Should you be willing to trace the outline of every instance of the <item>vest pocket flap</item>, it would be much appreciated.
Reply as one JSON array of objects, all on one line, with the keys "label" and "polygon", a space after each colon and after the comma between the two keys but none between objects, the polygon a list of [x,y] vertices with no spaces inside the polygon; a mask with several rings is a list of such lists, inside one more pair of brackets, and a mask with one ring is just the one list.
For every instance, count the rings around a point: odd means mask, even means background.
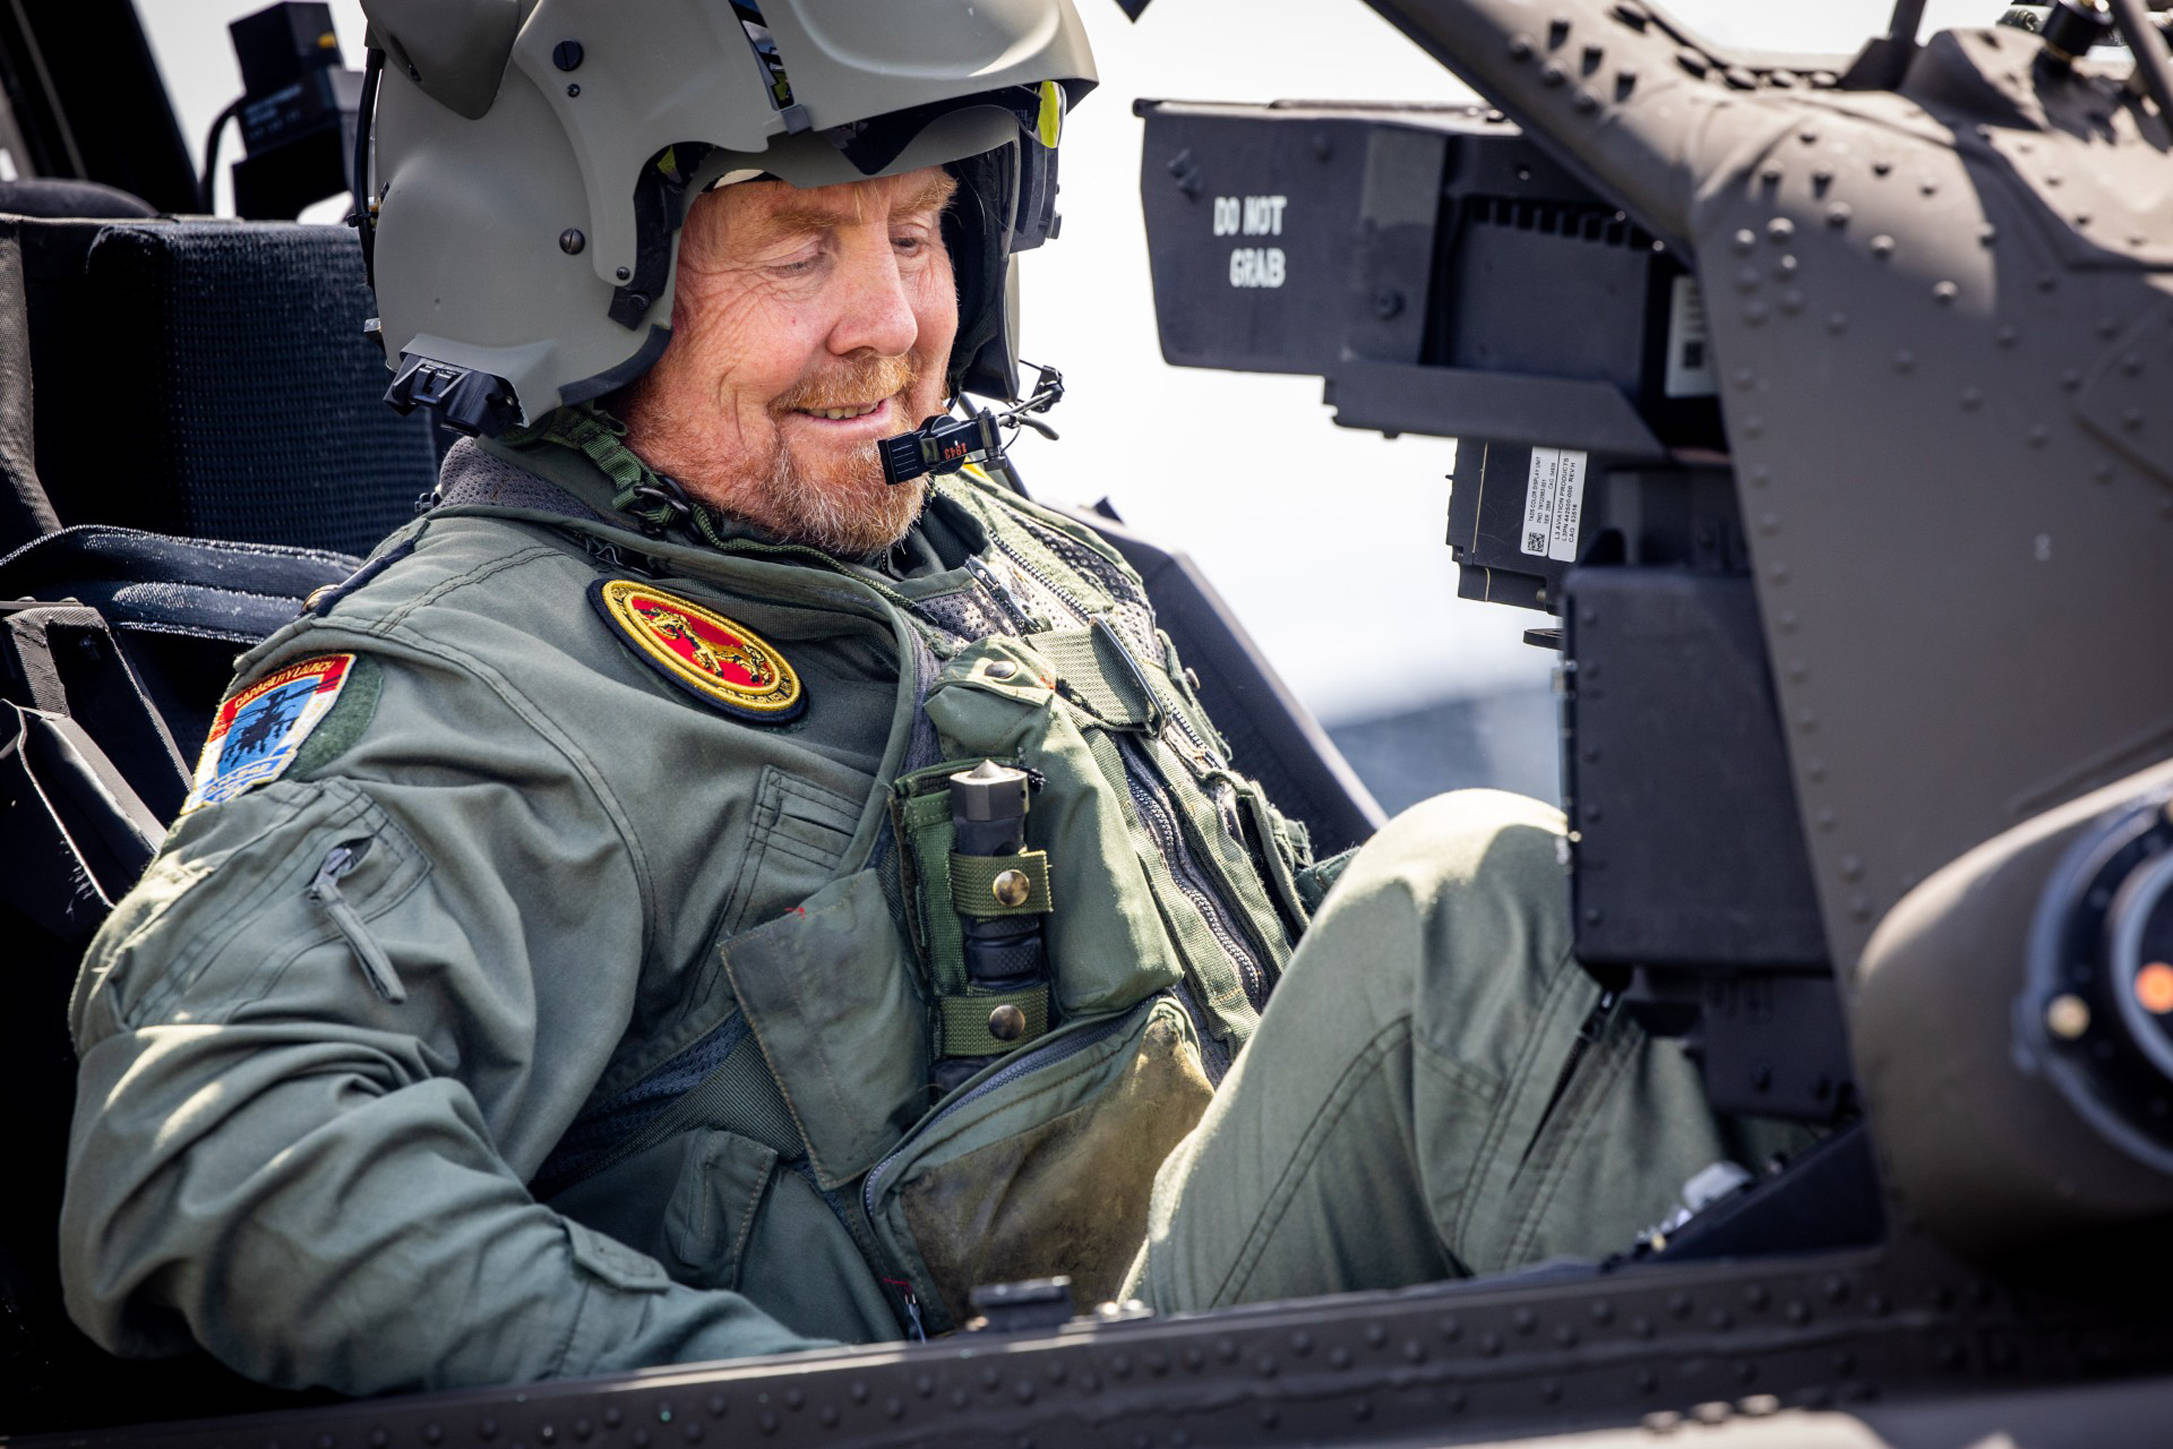
[{"label": "vest pocket flap", "polygon": [[923,1028],[925,1017],[908,952],[890,913],[877,871],[867,870],[830,884],[797,909],[723,944],[721,961],[758,1044],[804,1138],[811,1164],[824,1188],[834,1189],[862,1174],[920,1116],[928,1101],[929,1059]]},{"label": "vest pocket flap", "polygon": [[1163,712],[1140,666],[1106,623],[1093,628],[1051,631],[1034,637],[1035,646],[1052,664],[1071,695],[1105,725],[1117,729],[1139,729],[1158,733]]},{"label": "vest pocket flap", "polygon": [[[1028,846],[1046,856],[1049,913],[1043,920],[1061,1014],[1074,1020],[1125,1008],[1183,978],[1183,967],[1164,925],[1126,814],[1126,784],[1110,735],[1084,712],[1055,699],[1038,683],[1025,693],[980,682],[987,666],[1034,657],[1016,640],[990,639],[959,653],[924,704],[950,759],[1009,761],[1040,775],[1026,814]],[[924,896],[924,909],[956,913],[949,891],[948,802],[931,798],[929,824],[943,837],[943,892]],[[931,962],[941,982],[945,959]],[[1009,678],[1029,677],[1023,667]]]}]

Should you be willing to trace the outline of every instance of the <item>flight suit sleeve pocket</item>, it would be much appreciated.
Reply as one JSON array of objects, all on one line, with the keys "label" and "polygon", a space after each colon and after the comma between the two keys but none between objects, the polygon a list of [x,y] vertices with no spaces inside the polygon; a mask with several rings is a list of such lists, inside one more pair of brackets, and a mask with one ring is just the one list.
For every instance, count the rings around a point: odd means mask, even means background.
[{"label": "flight suit sleeve pocket", "polygon": [[[349,781],[280,782],[185,818],[140,884],[95,939],[85,967],[85,995],[102,996],[114,1022],[127,1028],[167,1022],[222,1023],[279,990],[289,1009],[343,1015],[356,987],[376,1005],[392,1009],[405,994],[387,956],[376,944],[369,927],[428,876],[429,860],[379,805]],[[298,984],[281,985],[295,962],[321,946],[346,959]]]},{"label": "flight suit sleeve pocket", "polygon": [[672,1281],[658,1262],[572,1219],[563,1219],[574,1263],[586,1273],[610,1286],[629,1291],[664,1292]]},{"label": "flight suit sleeve pocket", "polygon": [[766,1145],[718,1128],[691,1133],[684,1144],[682,1172],[664,1215],[663,1234],[673,1278],[698,1288],[737,1289],[748,1243],[779,1160],[777,1153]]},{"label": "flight suit sleeve pocket", "polygon": [[725,972],[805,1142],[823,1188],[834,1189],[858,1176],[918,1118],[928,1101],[929,1061],[925,1010],[905,942],[891,914],[877,871],[870,869],[834,882],[776,920],[728,941],[720,948]]}]

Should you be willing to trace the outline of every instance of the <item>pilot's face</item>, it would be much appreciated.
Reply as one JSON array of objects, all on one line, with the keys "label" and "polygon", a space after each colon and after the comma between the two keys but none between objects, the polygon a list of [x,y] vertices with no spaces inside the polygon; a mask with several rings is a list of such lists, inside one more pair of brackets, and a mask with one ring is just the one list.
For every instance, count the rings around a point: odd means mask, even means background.
[{"label": "pilot's face", "polygon": [[680,481],[692,495],[777,535],[853,558],[877,554],[899,539],[920,511],[924,484],[885,485],[875,451],[876,440],[905,432],[941,409],[945,368],[957,326],[955,279],[938,224],[956,183],[933,167],[894,177],[803,191],[778,182],[741,182],[701,196],[689,211],[681,239],[671,341],[655,366],[621,401],[631,445],[652,467]]}]

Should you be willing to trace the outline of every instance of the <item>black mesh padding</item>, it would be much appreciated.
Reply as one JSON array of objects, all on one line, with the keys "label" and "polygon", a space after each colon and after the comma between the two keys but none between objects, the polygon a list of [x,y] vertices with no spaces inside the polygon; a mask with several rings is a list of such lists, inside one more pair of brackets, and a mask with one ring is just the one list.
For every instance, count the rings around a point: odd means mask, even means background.
[{"label": "black mesh padding", "polygon": [[1143,658],[1160,660],[1162,656],[1155,617],[1149,602],[1141,595],[1139,588],[1106,558],[1056,530],[1028,521],[1026,526],[1042,544],[1066,564],[1086,577],[1094,579],[1115,602],[1108,612],[1112,622],[1127,638],[1128,645]]},{"label": "black mesh padding", "polygon": [[936,596],[917,601],[915,612],[961,642],[969,642],[993,635],[1014,632],[988,600],[985,591],[978,583],[970,589]]},{"label": "black mesh padding", "polygon": [[[83,323],[65,438],[51,438],[49,409],[40,406],[39,459],[64,523],[106,522],[191,537],[304,546],[361,555],[407,518],[435,482],[436,456],[426,416],[399,417],[382,402],[387,376],[379,350],[360,330],[373,309],[354,235],[344,228],[283,223],[151,222],[109,226],[99,233],[83,264],[76,315]],[[95,349],[96,366],[84,366],[83,347]]]}]

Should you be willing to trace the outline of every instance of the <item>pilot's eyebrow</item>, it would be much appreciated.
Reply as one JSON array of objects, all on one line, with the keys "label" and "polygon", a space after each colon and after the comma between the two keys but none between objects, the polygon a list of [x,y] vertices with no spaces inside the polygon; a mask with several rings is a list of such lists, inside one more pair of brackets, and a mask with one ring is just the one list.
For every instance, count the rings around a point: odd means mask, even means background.
[{"label": "pilot's eyebrow", "polygon": [[[775,234],[826,231],[855,221],[857,213],[849,206],[793,200],[784,203],[763,220],[764,229]],[[950,175],[939,172],[913,191],[906,194],[893,204],[890,214],[895,217],[925,212],[941,212],[956,194],[958,184]]]},{"label": "pilot's eyebrow", "polygon": [[958,182],[946,172],[936,172],[919,189],[909,194],[900,204],[893,206],[893,215],[910,214],[925,211],[942,212],[958,192]]}]

